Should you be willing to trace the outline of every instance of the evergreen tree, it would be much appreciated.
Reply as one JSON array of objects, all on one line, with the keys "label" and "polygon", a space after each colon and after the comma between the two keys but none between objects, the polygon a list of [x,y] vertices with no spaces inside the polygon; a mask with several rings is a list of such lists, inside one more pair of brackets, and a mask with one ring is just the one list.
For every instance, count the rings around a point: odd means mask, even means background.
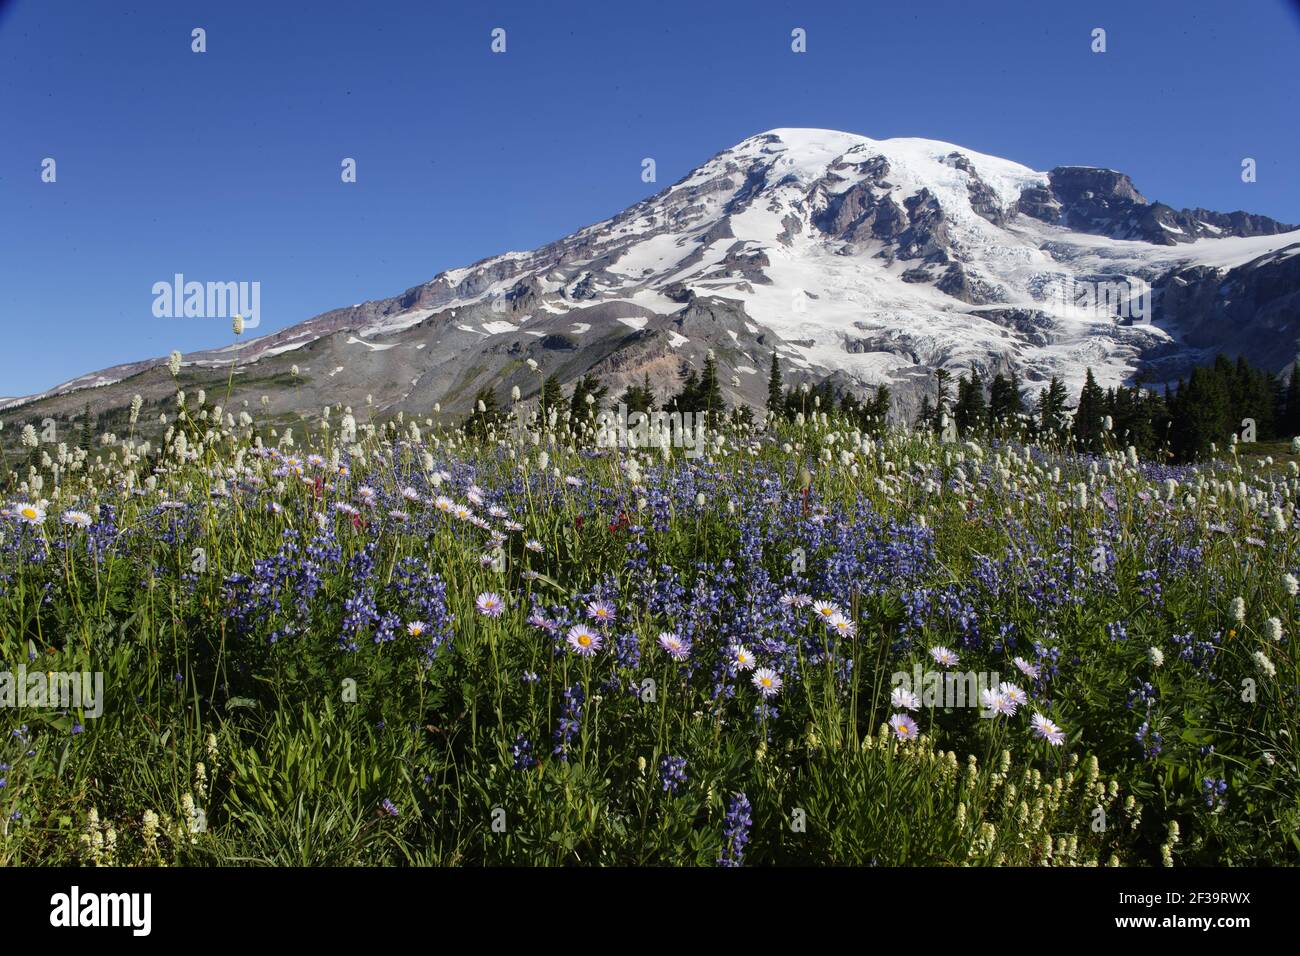
[{"label": "evergreen tree", "polygon": [[76,441],[76,447],[84,451],[89,451],[92,443],[93,422],[92,422],[90,404],[86,402],[83,409],[83,413],[79,423]]},{"label": "evergreen tree", "polygon": [[1131,445],[1142,455],[1149,456],[1155,452],[1155,435],[1152,414],[1154,409],[1140,389],[1121,386],[1107,393],[1105,402],[1104,413],[1113,419],[1113,433],[1118,444],[1123,447]]},{"label": "evergreen tree", "polygon": [[667,399],[664,404],[664,410],[684,412],[697,410],[699,405],[700,381],[698,374],[693,367],[684,362],[681,371],[681,385],[678,392]]},{"label": "evergreen tree", "polygon": [[726,405],[723,399],[719,383],[715,358],[711,350],[706,357],[704,367],[699,379],[697,398],[698,405],[695,410],[704,414],[706,423],[711,426],[726,414]]},{"label": "evergreen tree", "polygon": [[1131,427],[1135,437],[1140,441],[1145,440],[1146,444],[1134,444],[1144,454],[1157,456],[1162,460],[1169,458],[1169,435],[1172,423],[1165,397],[1153,391],[1148,391],[1139,398],[1140,410]]},{"label": "evergreen tree", "polygon": [[1175,456],[1181,461],[1190,461],[1208,456],[1212,444],[1222,448],[1227,443],[1232,432],[1231,383],[1225,373],[1231,373],[1231,367],[1194,368],[1186,384],[1180,381],[1170,405],[1172,424],[1170,436]]},{"label": "evergreen tree", "polygon": [[558,378],[553,374],[545,379],[541,396],[541,410],[544,417],[548,417],[552,410],[561,411],[564,403],[563,389]]},{"label": "evergreen tree", "polygon": [[932,402],[929,396],[925,395],[922,400],[915,424],[916,428],[922,428],[933,431],[935,419],[935,410]]},{"label": "evergreen tree", "polygon": [[777,354],[774,350],[771,358],[766,407],[769,412],[780,414],[784,410],[785,397],[783,387],[783,379]]},{"label": "evergreen tree", "polygon": [[826,412],[834,408],[836,399],[836,391],[829,379],[824,379],[818,385],[814,387],[811,394],[813,411],[820,412]]},{"label": "evergreen tree", "polygon": [[937,396],[933,411],[933,421],[932,426],[936,431],[940,428],[943,415],[951,409],[951,398],[949,389],[951,381],[951,375],[945,368],[936,368],[935,373]]},{"label": "evergreen tree", "polygon": [[1088,367],[1074,418],[1072,429],[1077,448],[1086,451],[1098,451],[1102,450],[1105,394],[1096,382],[1091,368]]},{"label": "evergreen tree", "polygon": [[988,412],[988,422],[991,429],[1004,436],[1019,433],[1021,424],[1020,416],[1024,413],[1024,403],[1014,371],[1008,377],[998,372],[991,381]]},{"label": "evergreen tree", "polygon": [[463,427],[466,433],[475,437],[485,438],[491,428],[502,420],[503,416],[494,392],[490,387],[484,387],[476,393],[474,401],[474,408]]},{"label": "evergreen tree", "polygon": [[1300,359],[1292,364],[1289,379],[1286,384],[1278,429],[1280,434],[1287,438],[1300,434]]},{"label": "evergreen tree", "polygon": [[970,377],[962,376],[958,384],[958,398],[953,412],[953,416],[959,433],[963,435],[971,435],[982,429],[987,419],[987,408],[982,380],[977,370],[972,370]]},{"label": "evergreen tree", "polygon": [[653,390],[647,373],[645,373],[641,384],[628,386],[619,399],[619,403],[625,406],[629,415],[640,412],[647,413],[653,409],[655,404]]},{"label": "evergreen tree", "polygon": [[596,376],[589,373],[579,378],[575,384],[573,393],[570,399],[570,412],[573,419],[579,422],[586,422],[588,410],[594,415],[604,404],[608,391],[608,387],[602,384]]},{"label": "evergreen tree", "polygon": [[794,420],[800,413],[806,414],[811,408],[810,394],[804,392],[802,387],[792,387],[787,390],[785,398],[785,417],[790,420]]},{"label": "evergreen tree", "polygon": [[1053,376],[1050,380],[1048,386],[1041,391],[1038,404],[1038,423],[1040,431],[1044,437],[1053,438],[1058,440],[1064,437],[1067,431],[1066,410],[1066,389],[1057,377]]},{"label": "evergreen tree", "polygon": [[892,399],[891,391],[887,385],[882,384],[877,389],[875,396],[869,401],[863,405],[860,420],[860,427],[865,431],[878,433],[884,426],[888,418]]}]

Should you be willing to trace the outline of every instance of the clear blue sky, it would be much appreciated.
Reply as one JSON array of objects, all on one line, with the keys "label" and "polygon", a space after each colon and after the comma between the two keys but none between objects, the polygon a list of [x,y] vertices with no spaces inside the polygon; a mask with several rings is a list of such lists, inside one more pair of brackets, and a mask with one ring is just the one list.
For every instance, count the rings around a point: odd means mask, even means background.
[{"label": "clear blue sky", "polygon": [[[1074,2],[714,2],[451,3],[131,0],[0,0],[0,396],[26,394],[112,363],[229,343],[229,324],[216,319],[155,319],[151,286],[180,272],[192,279],[260,281],[263,333],[354,302],[393,295],[440,272],[505,250],[531,248],[610,215],[666,186],[718,151],[762,130],[784,126],[830,127],[875,137],[920,136],[946,140],[1044,170],[1058,164],[1109,166],[1129,172],[1145,195],[1176,205],[1249,210],[1300,223],[1300,16],[1286,0]],[[1242,184],[1239,163],[1248,156],[1258,160],[1258,182]],[[339,181],[343,156],[358,160],[358,183]],[[807,30],[808,53],[790,52],[790,30]],[[507,53],[490,53],[492,28],[507,29]],[[191,53],[192,28],[206,28],[208,53]],[[1107,53],[1090,52],[1092,28],[1107,29]],[[658,183],[641,182],[641,159],[657,160]],[[57,160],[57,183],[39,181],[44,157]]]}]

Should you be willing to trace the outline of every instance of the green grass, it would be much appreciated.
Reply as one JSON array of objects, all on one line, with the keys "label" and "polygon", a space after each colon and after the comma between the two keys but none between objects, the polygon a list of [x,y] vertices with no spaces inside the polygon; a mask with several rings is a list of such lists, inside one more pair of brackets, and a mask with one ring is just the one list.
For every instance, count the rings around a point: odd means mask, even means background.
[{"label": "green grass", "polygon": [[[59,472],[13,478],[5,502],[47,499],[39,526],[6,516],[0,552],[0,646],[7,669],[103,672],[103,716],[50,708],[10,711],[0,752],[0,863],[331,865],[713,865],[727,854],[726,815],[740,792],[752,807],[744,862],[896,865],[1294,863],[1300,855],[1295,708],[1300,669],[1292,635],[1300,620],[1282,577],[1297,567],[1289,449],[1183,472],[1169,505],[1162,477],[1113,457],[1097,466],[1039,448],[1037,458],[899,433],[868,439],[835,420],[759,433],[730,431],[706,460],[641,453],[637,477],[622,452],[596,452],[571,422],[534,437],[502,434],[477,443],[429,428],[387,425],[352,449],[335,449],[340,413],[311,439],[322,455],[352,462],[347,477],[302,462],[302,475],[276,473],[306,443],[258,458],[253,442],[273,443],[267,424],[230,431],[192,407],[181,422],[191,456],[179,462],[174,447],[67,454]],[[938,644],[959,650],[964,668],[1016,677],[1034,696],[1013,718],[981,719],[973,708],[921,707],[918,740],[900,741],[891,730],[890,675],[923,662]],[[597,594],[618,609],[600,654],[585,659],[529,620],[534,604],[573,623]],[[719,671],[734,641],[747,642],[786,682],[765,717],[748,674]],[[774,596],[792,590],[840,603],[858,633],[834,636],[808,612],[781,612]],[[64,509],[113,508],[113,529],[85,531],[59,522]],[[439,494],[465,505],[505,537],[500,559],[486,530],[436,509]],[[692,636],[694,671],[672,662],[655,640],[666,629]],[[1034,646],[1055,649],[1058,674],[1038,685],[1017,673],[1013,656],[1052,665]],[[583,693],[581,721],[558,754],[567,688]],[[1035,738],[1026,719],[1039,710],[1064,729],[1060,748]],[[659,773],[665,756],[686,759],[686,782],[671,793]],[[429,608],[447,616],[439,647],[405,631],[417,619],[439,630]],[[1164,739],[1159,755],[1145,755],[1134,734],[1145,719]],[[490,590],[508,599],[499,619],[477,613],[474,597]],[[1208,662],[1183,655],[1182,634],[1217,645]],[[1204,778],[1227,782],[1223,806],[1206,806]],[[1131,692],[1149,681],[1155,703],[1128,707]],[[537,763],[518,762],[513,748],[522,736]],[[1227,492],[1239,480],[1257,491],[1253,502]],[[376,614],[351,629],[357,599]],[[1284,507],[1285,529],[1271,528],[1271,504]],[[1099,543],[1110,550],[1104,570],[1092,569]],[[359,488],[368,482],[381,503],[369,509]],[[1230,614],[1236,596],[1248,607],[1244,624]],[[1285,630],[1281,643],[1269,638],[1270,617]],[[375,642],[389,614],[394,639]],[[805,500],[797,470],[814,475]],[[946,596],[917,610],[918,594]],[[916,546],[899,565],[892,549]],[[332,503],[358,506],[356,521]]]}]

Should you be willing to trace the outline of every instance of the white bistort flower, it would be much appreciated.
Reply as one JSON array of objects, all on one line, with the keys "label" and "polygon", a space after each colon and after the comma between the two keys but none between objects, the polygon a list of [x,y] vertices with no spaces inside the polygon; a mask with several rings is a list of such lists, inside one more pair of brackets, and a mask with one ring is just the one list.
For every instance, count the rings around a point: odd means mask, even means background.
[{"label": "white bistort flower", "polygon": [[1258,670],[1267,677],[1271,678],[1275,676],[1276,672],[1275,666],[1267,656],[1261,651],[1256,651],[1252,656]]},{"label": "white bistort flower", "polygon": [[1246,614],[1246,606],[1243,597],[1235,597],[1230,604],[1230,614],[1233,621],[1239,625],[1244,623]]}]

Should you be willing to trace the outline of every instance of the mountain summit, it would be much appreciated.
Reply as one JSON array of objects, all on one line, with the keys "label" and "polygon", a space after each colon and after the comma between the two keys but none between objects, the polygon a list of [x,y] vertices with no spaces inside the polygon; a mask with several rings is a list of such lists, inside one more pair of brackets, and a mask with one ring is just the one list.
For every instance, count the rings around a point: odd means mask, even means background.
[{"label": "mountain summit", "polygon": [[[672,186],[614,216],[533,251],[507,253],[444,273],[395,297],[336,310],[238,346],[186,355],[185,379],[193,386],[224,390],[233,363],[239,397],[267,396],[272,414],[289,418],[334,402],[373,404],[385,413],[466,410],[480,387],[536,394],[541,382],[526,360],[567,382],[592,373],[617,389],[648,374],[663,396],[676,387],[680,366],[714,350],[728,402],[762,405],[770,354],[782,356],[789,380],[833,378],[850,389],[889,384],[904,415],[914,409],[937,367],[990,373],[1014,367],[1033,392],[1052,375],[1076,389],[1090,366],[1101,384],[1169,380],[1221,350],[1278,371],[1295,359],[1300,323],[1300,230],[1260,215],[1173,209],[1145,198],[1123,172],[1068,165],[1044,172],[943,142],[909,138],[878,140],[831,130],[777,128],[725,149]],[[170,396],[171,378],[155,358],[78,378],[44,395],[7,403],[21,417],[80,413],[83,404],[121,406],[137,391],[150,403]]]}]

